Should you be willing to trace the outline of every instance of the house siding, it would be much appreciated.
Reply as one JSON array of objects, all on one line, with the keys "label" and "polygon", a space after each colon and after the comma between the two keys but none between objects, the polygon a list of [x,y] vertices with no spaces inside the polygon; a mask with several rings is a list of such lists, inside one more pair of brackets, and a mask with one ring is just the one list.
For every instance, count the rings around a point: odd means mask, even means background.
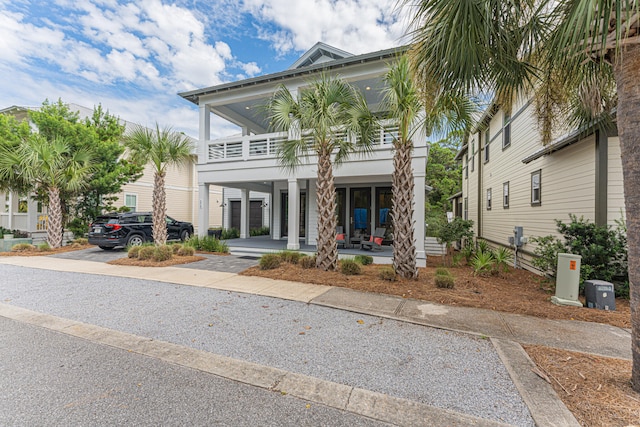
[{"label": "house siding", "polygon": [[624,193],[622,167],[620,145],[619,136],[608,138],[608,166],[607,207],[607,224],[615,226],[617,220],[626,218],[624,199]]}]

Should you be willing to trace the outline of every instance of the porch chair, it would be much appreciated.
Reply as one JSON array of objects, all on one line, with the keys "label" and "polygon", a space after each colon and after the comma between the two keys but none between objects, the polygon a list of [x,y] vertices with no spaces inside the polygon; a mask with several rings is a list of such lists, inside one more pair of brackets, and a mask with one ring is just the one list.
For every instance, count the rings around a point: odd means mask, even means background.
[{"label": "porch chair", "polygon": [[363,250],[382,251],[382,243],[386,232],[386,228],[382,227],[375,228],[375,233],[369,237],[371,238],[367,241],[363,241],[361,246]]},{"label": "porch chair", "polygon": [[343,227],[341,226],[337,226],[336,229],[336,241],[338,248],[341,244],[344,249],[346,246],[346,235],[344,234]]}]

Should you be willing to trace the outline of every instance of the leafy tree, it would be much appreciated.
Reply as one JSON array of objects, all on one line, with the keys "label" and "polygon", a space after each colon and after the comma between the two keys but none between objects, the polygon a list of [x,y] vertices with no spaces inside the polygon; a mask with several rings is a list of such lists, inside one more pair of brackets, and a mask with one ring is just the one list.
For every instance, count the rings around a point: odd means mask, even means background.
[{"label": "leafy tree", "polygon": [[47,231],[47,240],[52,249],[62,246],[63,228],[63,217],[61,199],[60,195],[62,191],[76,191],[82,188],[85,182],[85,178],[91,173],[91,154],[89,150],[77,150],[72,152],[69,146],[64,139],[60,137],[50,140],[40,134],[33,134],[23,140],[15,147],[0,146],[0,181],[15,175],[19,181],[30,183],[37,190],[46,192],[49,204],[49,217]]},{"label": "leafy tree", "polygon": [[[5,166],[11,164],[16,165],[18,162],[15,151],[20,144],[22,140],[28,138],[31,133],[31,130],[28,123],[24,121],[19,121],[10,115],[0,115],[0,149],[2,149],[4,154],[4,158],[0,160]],[[10,169],[5,169],[3,174],[0,177],[0,190],[7,191],[5,190],[14,189],[20,193],[25,193],[29,187],[28,183],[20,179],[17,167]]]},{"label": "leafy tree", "polygon": [[427,196],[428,209],[443,213],[449,208],[449,197],[461,191],[461,175],[462,169],[460,164],[455,159],[456,153],[456,149],[446,145],[445,139],[431,144],[427,164],[425,180],[427,184],[434,189]]},{"label": "leafy tree", "polygon": [[[640,392],[640,216],[636,210],[640,203],[640,151],[637,147],[640,136],[640,44],[637,33],[640,25],[640,3],[636,0],[481,0],[473,2],[458,0],[420,0],[416,5],[414,19],[412,64],[425,87],[460,93],[487,89],[495,91],[496,100],[508,110],[517,93],[535,92],[536,104],[542,138],[545,143],[551,141],[555,118],[563,118],[562,109],[570,108],[569,123],[594,123],[610,114],[614,104],[620,140],[629,248],[629,272],[631,303],[633,364],[631,381],[633,389]],[[617,86],[617,98],[607,90]]]},{"label": "leafy tree", "polygon": [[74,211],[80,222],[85,224],[99,215],[102,211],[111,207],[116,198],[113,194],[120,192],[123,185],[136,180],[141,176],[143,166],[133,164],[123,157],[124,147],[121,143],[125,127],[119,123],[117,118],[104,111],[100,104],[95,108],[91,117],[81,120],[78,113],[71,110],[59,99],[55,104],[45,100],[38,111],[30,111],[29,116],[31,120],[37,127],[40,134],[49,139],[60,137],[66,140],[72,152],[90,147],[93,154],[94,172],[88,179],[87,185],[80,194],[70,191],[64,191],[61,195],[63,206]]},{"label": "leafy tree", "polygon": [[153,225],[152,232],[155,245],[166,245],[167,236],[165,179],[167,167],[172,165],[181,166],[193,161],[193,144],[190,138],[180,133],[174,132],[169,126],[161,129],[156,122],[155,131],[139,125],[135,126],[131,133],[125,137],[125,145],[129,151],[130,158],[135,165],[143,166],[151,162],[154,172],[154,183],[152,200],[153,206],[153,213],[152,217]]},{"label": "leafy tree", "polygon": [[289,139],[280,147],[279,160],[283,168],[293,170],[301,164],[301,159],[308,157],[310,151],[318,157],[317,180],[318,233],[316,266],[324,270],[336,270],[338,266],[337,245],[335,240],[336,220],[335,189],[333,177],[333,164],[338,165],[347,159],[349,155],[357,151],[365,152],[370,149],[376,122],[360,92],[342,79],[323,76],[319,79],[310,83],[310,87],[300,92],[296,99],[284,85],[276,91],[268,103],[267,108],[272,125],[276,130],[287,131],[292,130],[298,137]]}]

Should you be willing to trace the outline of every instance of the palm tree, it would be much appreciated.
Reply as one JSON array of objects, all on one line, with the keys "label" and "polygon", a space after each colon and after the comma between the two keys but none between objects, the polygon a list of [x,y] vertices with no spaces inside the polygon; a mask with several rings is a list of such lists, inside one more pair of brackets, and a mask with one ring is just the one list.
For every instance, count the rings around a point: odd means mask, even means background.
[{"label": "palm tree", "polygon": [[92,170],[92,154],[87,148],[71,152],[70,147],[63,139],[57,137],[50,141],[40,134],[33,134],[22,140],[12,151],[7,144],[0,148],[0,181],[11,180],[13,189],[24,189],[28,186],[35,191],[42,191],[47,194],[48,208],[47,241],[52,248],[57,248],[62,245],[63,233],[63,213],[60,195],[62,191],[77,191],[83,187]]},{"label": "palm tree", "polygon": [[287,140],[281,147],[279,153],[279,161],[285,169],[293,170],[301,164],[302,158],[307,158],[310,151],[317,156],[317,196],[318,216],[317,267],[326,270],[336,270],[338,264],[337,247],[335,239],[336,221],[336,208],[333,164],[341,164],[352,152],[367,152],[371,147],[375,121],[363,97],[359,91],[340,78],[334,78],[323,75],[298,94],[296,99],[285,86],[279,87],[268,103],[267,108],[272,127],[281,131],[290,131],[295,136]]},{"label": "palm tree", "polygon": [[[497,100],[508,107],[515,93],[549,88],[549,82],[560,77],[570,82],[572,87],[580,88],[595,82],[605,82],[612,76],[617,87],[617,125],[620,138],[629,250],[629,271],[632,325],[632,387],[640,392],[640,217],[635,210],[640,204],[640,119],[640,2],[636,0],[489,0],[470,2],[459,0],[420,0],[417,5],[412,34],[414,45],[412,52],[413,67],[423,82],[453,91],[474,91],[488,87],[495,90]],[[550,107],[567,100],[543,95],[549,108],[540,108],[544,142],[549,140]],[[596,113],[603,108],[604,100],[597,99],[599,107],[591,110]]]},{"label": "palm tree", "polygon": [[152,220],[153,224],[152,233],[155,245],[165,245],[167,240],[166,205],[165,179],[167,167],[172,165],[180,166],[193,161],[193,144],[190,138],[180,133],[174,132],[169,126],[161,129],[157,123],[154,130],[138,125],[125,137],[125,145],[132,161],[139,165],[151,164],[154,171],[154,184],[152,200],[153,206]]},{"label": "palm tree", "polygon": [[414,145],[412,139],[416,132],[422,127],[428,136],[434,132],[469,127],[474,106],[468,99],[449,96],[445,94],[428,93],[421,91],[412,78],[408,57],[403,54],[390,68],[385,77],[385,84],[383,110],[387,112],[389,118],[398,122],[398,136],[393,138],[394,154],[394,171],[392,177],[392,217],[394,230],[393,263],[395,271],[402,277],[411,278],[417,277],[416,253],[413,222],[414,204],[413,200],[414,180],[411,164]]}]

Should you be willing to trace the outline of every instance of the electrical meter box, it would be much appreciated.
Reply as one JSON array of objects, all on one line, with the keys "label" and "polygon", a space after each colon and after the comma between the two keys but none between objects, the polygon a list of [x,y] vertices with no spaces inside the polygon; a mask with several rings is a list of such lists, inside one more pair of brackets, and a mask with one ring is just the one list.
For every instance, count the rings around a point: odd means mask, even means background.
[{"label": "electrical meter box", "polygon": [[602,280],[588,280],[584,282],[585,287],[586,307],[606,310],[615,310],[615,296],[613,284]]}]

